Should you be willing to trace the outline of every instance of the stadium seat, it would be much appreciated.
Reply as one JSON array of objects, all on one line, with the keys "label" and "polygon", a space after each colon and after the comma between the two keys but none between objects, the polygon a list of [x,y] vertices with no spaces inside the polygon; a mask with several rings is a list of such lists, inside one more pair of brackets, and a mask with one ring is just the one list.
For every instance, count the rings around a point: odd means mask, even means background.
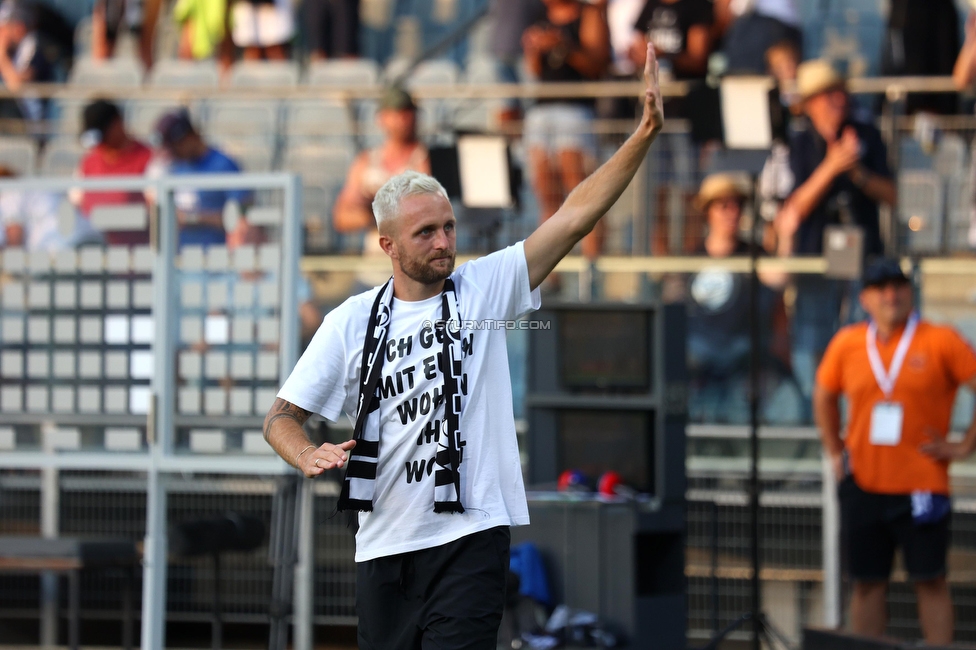
[{"label": "stadium seat", "polygon": [[946,240],[949,251],[957,251],[972,250],[968,238],[974,207],[974,202],[972,176],[968,168],[963,168],[958,173],[949,176],[946,184],[947,190]]},{"label": "stadium seat", "polygon": [[904,230],[905,236],[904,243],[908,251],[916,253],[933,253],[942,250],[944,217],[944,190],[942,180],[938,174],[933,171],[919,171],[901,171],[898,176],[899,197],[898,212],[898,221]]},{"label": "stadium seat", "polygon": [[99,61],[86,57],[76,59],[68,79],[70,85],[92,89],[137,88],[141,86],[144,71],[140,62],[132,58],[117,58]]},{"label": "stadium seat", "polygon": [[0,137],[0,165],[8,167],[15,171],[20,175],[27,176],[33,175],[36,167],[37,151],[37,142],[29,137],[9,136]]},{"label": "stadium seat", "polygon": [[967,158],[967,145],[959,135],[952,133],[942,133],[933,156],[933,166],[936,172],[945,178],[967,168],[968,163]]},{"label": "stadium seat", "polygon": [[341,102],[332,100],[296,100],[284,104],[284,134],[289,141],[302,141],[306,142],[332,138],[349,139],[355,131],[350,107]]},{"label": "stadium seat", "polygon": [[243,138],[256,142],[264,142],[269,149],[275,145],[277,136],[279,116],[279,105],[278,101],[254,100],[210,100],[204,112],[203,135],[217,139],[235,138],[239,140]]},{"label": "stadium seat", "polygon": [[319,184],[337,183],[341,185],[344,181],[353,157],[352,151],[347,148],[317,144],[292,147],[284,151],[282,168],[287,171],[291,171],[301,174],[306,184],[314,183]]},{"label": "stadium seat", "polygon": [[230,74],[230,86],[237,88],[293,87],[298,84],[299,76],[299,68],[297,62],[289,61],[241,61],[234,64]]},{"label": "stadium seat", "polygon": [[465,69],[464,76],[465,80],[469,83],[499,83],[498,70],[498,61],[494,58],[490,56],[477,56],[469,59]]},{"label": "stadium seat", "polygon": [[148,81],[151,86],[158,87],[185,88],[217,88],[219,84],[219,75],[216,62],[212,60],[190,62],[172,59],[158,61],[150,72]]},{"label": "stadium seat", "polygon": [[331,247],[335,240],[335,234],[331,224],[332,207],[343,184],[353,157],[351,150],[323,145],[306,145],[287,149],[283,154],[282,170],[298,173],[302,176],[305,223],[307,231],[307,243],[310,247],[320,249]]},{"label": "stadium seat", "polygon": [[362,87],[376,84],[379,76],[379,68],[375,61],[368,59],[356,59],[354,60],[334,60],[314,62],[309,66],[306,82],[307,85],[317,87]]},{"label": "stadium seat", "polygon": [[392,57],[387,62],[383,68],[380,80],[380,84],[387,85],[404,81],[403,78],[410,63],[409,59],[402,57]]},{"label": "stadium seat", "polygon": [[901,138],[899,146],[899,160],[901,169],[921,170],[929,170],[933,169],[933,160],[931,156],[925,153],[917,139],[912,136],[905,136]]},{"label": "stadium seat", "polygon": [[436,59],[420,62],[407,79],[407,87],[426,85],[448,85],[457,83],[460,77],[460,70],[454,62],[448,59]]},{"label": "stadium seat", "polygon": [[87,101],[78,99],[62,99],[57,101],[57,124],[56,129],[59,134],[70,135],[77,137],[81,133],[82,123],[82,113]]},{"label": "stadium seat", "polygon": [[40,157],[39,175],[47,177],[71,176],[75,171],[85,151],[76,138],[65,137],[53,140],[46,144]]},{"label": "stadium seat", "polygon": [[263,143],[249,138],[219,137],[212,137],[211,142],[236,161],[244,172],[256,173],[272,171],[274,162],[274,148],[267,146]]},{"label": "stadium seat", "polygon": [[[505,105],[504,100],[495,98],[489,99],[466,99],[458,101],[455,110],[454,123],[455,129],[473,131],[483,131],[492,129],[495,125],[495,118]],[[465,73],[465,80],[470,84],[492,84],[500,82],[497,72],[497,61],[491,57],[475,57],[469,60]]]}]

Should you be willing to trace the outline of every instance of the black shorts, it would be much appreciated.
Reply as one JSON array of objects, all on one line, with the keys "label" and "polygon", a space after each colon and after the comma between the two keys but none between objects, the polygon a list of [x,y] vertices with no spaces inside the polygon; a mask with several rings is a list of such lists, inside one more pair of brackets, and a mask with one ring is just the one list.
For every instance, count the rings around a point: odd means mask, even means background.
[{"label": "black shorts", "polygon": [[339,58],[359,55],[359,0],[304,0],[306,40],[311,51],[317,51],[331,58]]},{"label": "black shorts", "polygon": [[363,650],[461,650],[494,650],[505,601],[506,578],[509,568],[510,530],[505,526],[479,532],[441,546],[357,563],[357,603],[359,648]]},{"label": "black shorts", "polygon": [[946,574],[946,558],[950,535],[949,529],[951,513],[935,523],[918,525],[913,521],[910,495],[894,495],[873,493],[862,490],[849,475],[839,485],[842,545],[846,550],[849,574],[855,581],[888,581],[891,572],[896,548],[901,547],[906,570],[913,581],[938,579]]}]

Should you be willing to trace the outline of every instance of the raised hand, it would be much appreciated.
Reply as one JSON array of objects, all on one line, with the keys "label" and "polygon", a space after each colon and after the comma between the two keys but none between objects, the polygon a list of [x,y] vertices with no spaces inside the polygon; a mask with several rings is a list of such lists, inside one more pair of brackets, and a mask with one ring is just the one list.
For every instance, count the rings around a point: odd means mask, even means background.
[{"label": "raised hand", "polygon": [[652,135],[657,134],[663,127],[664,122],[663,107],[659,81],[659,66],[653,45],[648,43],[646,47],[646,57],[644,65],[644,76],[646,84],[643,113],[641,126],[650,129]]}]

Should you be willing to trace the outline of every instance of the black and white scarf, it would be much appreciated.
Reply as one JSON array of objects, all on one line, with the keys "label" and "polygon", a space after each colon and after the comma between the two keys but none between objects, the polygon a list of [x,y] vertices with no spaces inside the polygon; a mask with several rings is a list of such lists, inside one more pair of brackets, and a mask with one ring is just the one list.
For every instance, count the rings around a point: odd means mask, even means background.
[{"label": "black and white scarf", "polygon": [[[380,441],[380,401],[378,393],[393,305],[393,282],[392,277],[379,291],[370,313],[360,372],[360,389],[354,437],[357,443],[350,456],[337,506],[338,511],[351,510],[372,511]],[[454,282],[447,278],[442,293],[442,320],[434,325],[442,333],[442,368],[444,379],[445,416],[437,434],[437,449],[435,460],[434,512],[464,513],[460,497],[460,435],[462,358],[461,335]]]}]

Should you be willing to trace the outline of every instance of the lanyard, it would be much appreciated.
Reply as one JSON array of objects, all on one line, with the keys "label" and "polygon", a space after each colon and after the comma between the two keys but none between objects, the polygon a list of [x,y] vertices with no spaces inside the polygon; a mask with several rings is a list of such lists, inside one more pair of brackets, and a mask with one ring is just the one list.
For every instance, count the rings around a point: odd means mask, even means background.
[{"label": "lanyard", "polygon": [[869,324],[867,332],[867,352],[870,364],[878,385],[884,394],[886,400],[890,398],[908,350],[915,333],[919,319],[914,312],[909,319],[894,354],[890,368],[886,372],[877,348],[877,326],[873,321]]}]

